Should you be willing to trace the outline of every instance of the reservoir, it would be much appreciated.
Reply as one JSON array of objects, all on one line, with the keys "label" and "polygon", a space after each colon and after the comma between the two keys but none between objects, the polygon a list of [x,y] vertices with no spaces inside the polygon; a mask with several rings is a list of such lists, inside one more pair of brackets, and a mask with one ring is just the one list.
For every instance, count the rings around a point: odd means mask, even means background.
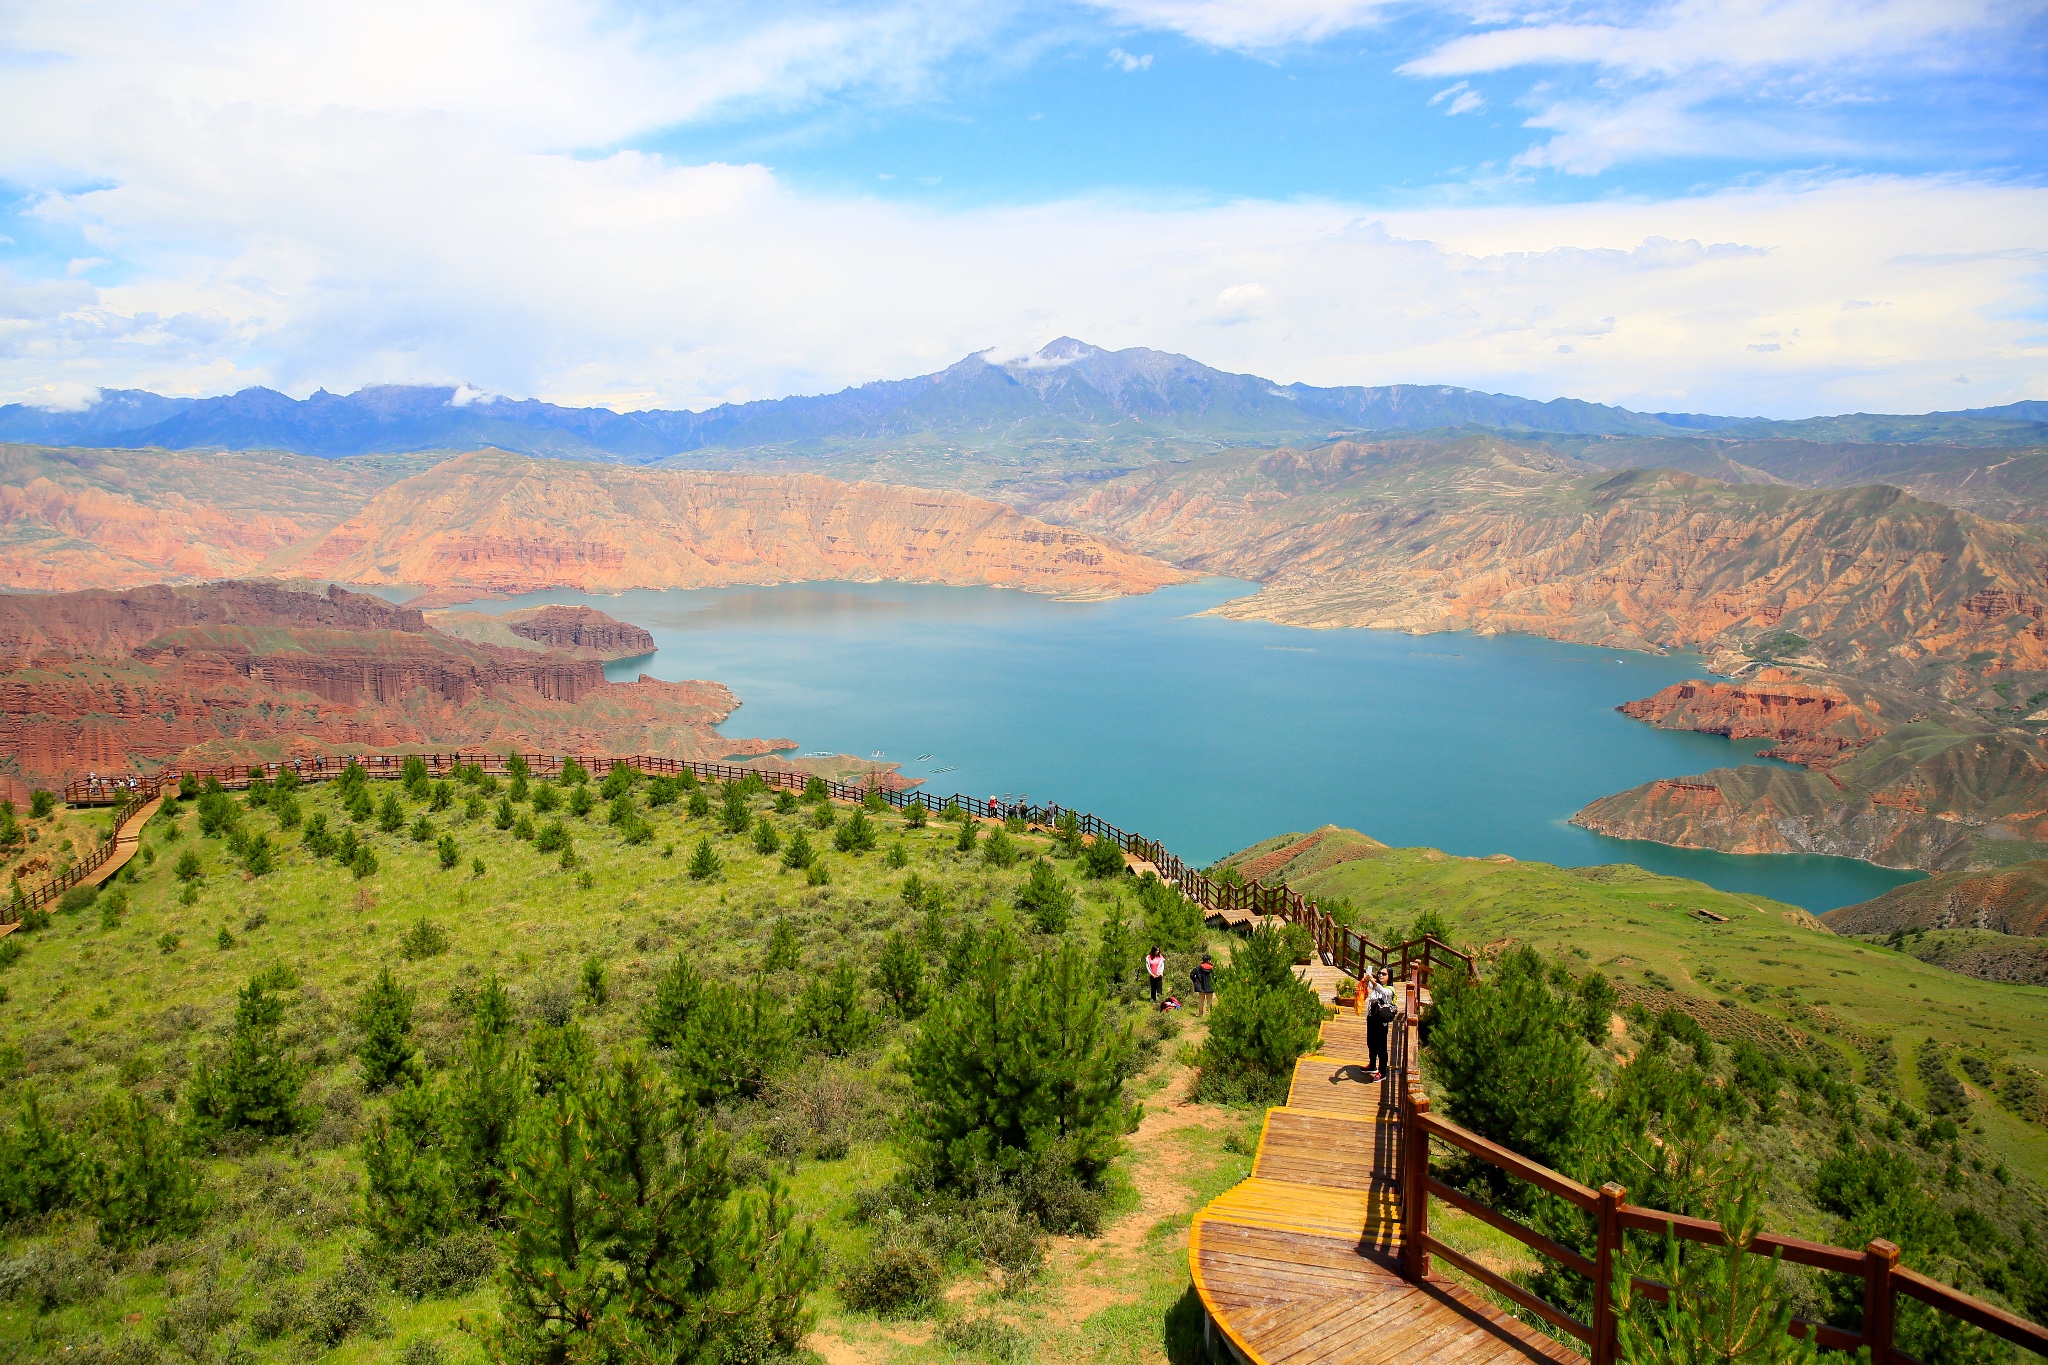
[{"label": "reservoir", "polygon": [[1396,846],[1424,845],[1472,857],[1497,853],[1569,866],[1623,862],[1821,911],[1868,898],[1919,875],[1828,857],[1723,855],[1607,838],[1568,825],[1569,816],[1591,800],[1651,780],[1756,760],[1757,743],[1657,730],[1616,713],[1615,706],[1703,672],[1698,657],[1625,652],[1524,637],[1302,629],[1198,615],[1209,607],[1257,590],[1250,582],[1214,579],[1106,602],[1071,602],[1002,589],[834,583],[589,595],[557,590],[465,607],[492,613],[546,603],[585,603],[652,632],[658,652],[607,666],[611,678],[717,679],[743,702],[723,732],[790,740],[794,751],[878,755],[932,792],[1059,801],[1156,839],[1197,866],[1272,835],[1339,823]]}]

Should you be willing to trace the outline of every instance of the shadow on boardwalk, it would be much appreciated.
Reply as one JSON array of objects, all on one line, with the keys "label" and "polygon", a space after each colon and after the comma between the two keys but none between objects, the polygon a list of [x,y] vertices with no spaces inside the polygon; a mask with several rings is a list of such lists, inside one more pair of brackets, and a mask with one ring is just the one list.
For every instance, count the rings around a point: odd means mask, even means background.
[{"label": "shadow on boardwalk", "polygon": [[[1297,1063],[1286,1106],[1268,1111],[1252,1176],[1196,1214],[1189,1237],[1194,1284],[1214,1327],[1211,1340],[1219,1356],[1264,1365],[1360,1365],[1431,1361],[1584,1363],[1576,1353],[1489,1306],[1463,1288],[1435,1278],[1419,1286],[1400,1277],[1395,1092],[1392,1083],[1368,1081],[1366,1023],[1356,1016],[1344,1015],[1324,1023],[1320,1048]],[[1310,978],[1326,995],[1325,969],[1314,969]]]}]

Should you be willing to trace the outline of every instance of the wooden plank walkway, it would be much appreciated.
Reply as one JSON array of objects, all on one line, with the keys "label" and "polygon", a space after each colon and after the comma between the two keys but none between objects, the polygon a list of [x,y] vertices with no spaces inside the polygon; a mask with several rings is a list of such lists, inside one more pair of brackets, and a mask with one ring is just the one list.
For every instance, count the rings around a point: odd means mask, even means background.
[{"label": "wooden plank walkway", "polygon": [[[1413,1285],[1398,1274],[1399,1217],[1395,1160],[1396,1096],[1391,1082],[1369,1082],[1364,1019],[1347,1013],[1325,1022],[1318,1051],[1298,1061],[1286,1106],[1268,1111],[1252,1175],[1195,1215],[1190,1235],[1190,1269],[1226,1357],[1254,1365],[1404,1365],[1408,1362],[1543,1362],[1584,1365],[1580,1356],[1444,1279]],[[1317,966],[1301,972],[1327,1001],[1334,990],[1334,970]]]},{"label": "wooden plank walkway", "polygon": [[[116,847],[104,862],[80,880],[79,885],[102,886],[134,856],[139,846],[143,825],[161,807],[163,798],[160,794],[136,810],[115,832]],[[14,932],[19,926],[19,921],[0,924],[0,938]]]}]

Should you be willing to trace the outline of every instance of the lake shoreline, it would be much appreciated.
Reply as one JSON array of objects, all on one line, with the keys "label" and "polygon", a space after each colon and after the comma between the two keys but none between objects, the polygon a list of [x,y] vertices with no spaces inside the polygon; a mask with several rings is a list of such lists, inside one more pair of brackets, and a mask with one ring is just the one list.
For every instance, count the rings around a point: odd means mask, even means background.
[{"label": "lake shoreline", "polygon": [[1609,838],[1570,827],[1570,816],[1589,802],[1633,783],[1755,760],[1755,743],[1651,729],[1614,708],[1702,670],[1703,660],[1684,654],[1648,655],[1511,635],[1309,630],[1202,614],[1257,585],[1214,578],[1104,602],[1076,602],[994,589],[835,583],[594,595],[557,591],[474,605],[487,613],[552,602],[589,604],[652,632],[657,652],[607,665],[607,677],[719,678],[743,703],[725,724],[797,738],[800,749],[883,755],[930,792],[1058,801],[1159,839],[1189,861],[1203,864],[1282,832],[1339,823],[1395,845],[1572,867],[1622,862],[1820,911],[1867,899],[1918,875],[1827,857],[1722,854]]}]

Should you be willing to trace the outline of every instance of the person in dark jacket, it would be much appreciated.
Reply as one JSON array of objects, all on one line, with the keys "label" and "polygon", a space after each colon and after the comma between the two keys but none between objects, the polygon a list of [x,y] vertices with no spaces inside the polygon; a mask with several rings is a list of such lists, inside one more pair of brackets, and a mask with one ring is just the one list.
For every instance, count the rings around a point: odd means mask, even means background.
[{"label": "person in dark jacket", "polygon": [[1192,969],[1190,974],[1195,993],[1196,1015],[1205,1015],[1214,1002],[1214,965],[1209,955],[1205,953],[1199,965]]},{"label": "person in dark jacket", "polygon": [[1366,1015],[1368,1030],[1370,1080],[1379,1081],[1388,1070],[1388,1042],[1389,1028],[1396,1014],[1391,986],[1379,980],[1377,973],[1369,967],[1364,985],[1367,989]]}]

